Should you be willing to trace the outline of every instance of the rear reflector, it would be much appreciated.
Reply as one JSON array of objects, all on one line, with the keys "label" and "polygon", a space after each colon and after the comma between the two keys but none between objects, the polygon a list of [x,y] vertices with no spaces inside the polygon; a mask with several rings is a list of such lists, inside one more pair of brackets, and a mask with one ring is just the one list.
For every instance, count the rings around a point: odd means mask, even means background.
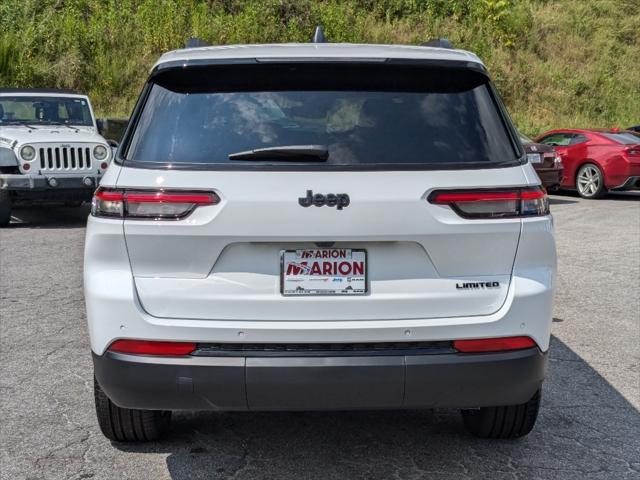
[{"label": "rear reflector", "polygon": [[220,198],[213,192],[189,191],[167,191],[163,190],[151,191],[132,191],[108,189],[100,187],[95,193],[92,204],[92,215],[98,217],[112,217],[134,219],[155,219],[160,220],[164,219],[175,220],[188,216],[197,206],[214,205],[220,202]]},{"label": "rear reflector", "polygon": [[157,341],[135,340],[117,340],[111,344],[108,351],[128,354],[143,355],[168,356],[184,356],[188,355],[196,349],[196,344],[188,342],[169,342]]},{"label": "rear reflector", "polygon": [[547,215],[549,211],[547,195],[541,187],[536,188],[492,190],[437,191],[430,194],[427,200],[432,204],[449,206],[461,216],[467,218],[502,218]]},{"label": "rear reflector", "polygon": [[531,348],[537,346],[534,340],[529,337],[523,336],[515,337],[493,338],[483,339],[461,340],[455,340],[453,343],[454,348],[460,352],[467,353],[492,352],[509,351]]}]

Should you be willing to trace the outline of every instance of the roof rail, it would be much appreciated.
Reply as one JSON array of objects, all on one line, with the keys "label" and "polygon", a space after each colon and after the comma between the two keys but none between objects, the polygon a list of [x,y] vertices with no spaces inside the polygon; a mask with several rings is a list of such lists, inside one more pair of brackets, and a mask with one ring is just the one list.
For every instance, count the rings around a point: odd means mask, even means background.
[{"label": "roof rail", "polygon": [[195,37],[191,37],[187,40],[186,44],[186,48],[193,48],[210,46],[208,43],[201,39]]},{"label": "roof rail", "polygon": [[324,31],[322,25],[317,25],[314,34],[312,38],[312,43],[326,43],[328,42],[325,36]]},{"label": "roof rail", "polygon": [[444,38],[440,38],[436,39],[432,39],[426,42],[423,42],[418,45],[423,46],[442,48],[453,49],[454,49],[453,45],[448,39]]}]

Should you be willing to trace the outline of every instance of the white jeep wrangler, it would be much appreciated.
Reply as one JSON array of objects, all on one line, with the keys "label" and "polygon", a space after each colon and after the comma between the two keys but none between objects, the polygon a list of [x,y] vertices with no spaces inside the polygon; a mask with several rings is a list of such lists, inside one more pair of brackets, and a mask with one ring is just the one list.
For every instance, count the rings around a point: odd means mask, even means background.
[{"label": "white jeep wrangler", "polygon": [[63,202],[71,207],[90,199],[112,157],[111,149],[108,143],[98,132],[95,119],[88,97],[68,90],[36,89],[0,89],[0,228],[10,223],[12,205],[20,204]]}]

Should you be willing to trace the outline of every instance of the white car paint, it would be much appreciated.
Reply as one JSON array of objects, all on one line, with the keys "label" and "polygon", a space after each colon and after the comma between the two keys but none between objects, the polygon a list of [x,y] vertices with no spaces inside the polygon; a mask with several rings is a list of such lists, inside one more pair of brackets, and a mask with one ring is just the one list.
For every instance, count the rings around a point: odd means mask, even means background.
[{"label": "white car paint", "polygon": [[[534,339],[542,351],[548,350],[556,263],[552,217],[465,220],[447,206],[429,204],[425,198],[435,189],[518,187],[540,185],[531,165],[479,170],[332,172],[281,172],[181,171],[142,169],[113,165],[102,180],[102,186],[122,188],[154,187],[216,190],[222,202],[198,208],[188,218],[178,221],[142,221],[89,217],[87,230],[84,279],[92,351],[101,356],[114,340],[124,338],[173,341],[278,343],[393,342],[486,338],[525,335]],[[360,297],[283,297],[279,291],[279,250],[312,246],[320,240],[336,241],[336,245],[370,250],[370,294]],[[176,51],[163,55],[156,65],[214,58],[339,58],[343,59],[376,58],[440,59],[481,63],[473,54],[456,50],[416,47],[339,45],[325,44],[212,47]],[[296,201],[311,185],[316,192],[349,192],[351,205],[342,211],[327,208],[301,209]],[[500,281],[498,290],[457,291],[454,284],[463,281]]]}]

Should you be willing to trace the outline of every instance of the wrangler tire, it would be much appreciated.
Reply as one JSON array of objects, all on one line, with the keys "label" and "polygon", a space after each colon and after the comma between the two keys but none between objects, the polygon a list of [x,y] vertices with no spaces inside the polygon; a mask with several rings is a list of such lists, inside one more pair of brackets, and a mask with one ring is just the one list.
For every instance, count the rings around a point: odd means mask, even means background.
[{"label": "wrangler tire", "polygon": [[10,192],[5,190],[0,190],[0,228],[8,226],[10,222],[11,218],[12,201],[11,200]]}]

